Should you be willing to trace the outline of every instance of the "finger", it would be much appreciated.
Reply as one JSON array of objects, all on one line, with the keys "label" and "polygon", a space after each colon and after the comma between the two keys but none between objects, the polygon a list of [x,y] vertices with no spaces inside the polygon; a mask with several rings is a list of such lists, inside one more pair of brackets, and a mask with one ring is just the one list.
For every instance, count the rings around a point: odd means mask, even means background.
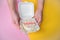
[{"label": "finger", "polygon": [[17,29],[20,29],[20,25],[18,21],[19,20],[13,20],[13,24],[15,25]]},{"label": "finger", "polygon": [[39,17],[38,22],[39,25],[41,21],[41,20]]},{"label": "finger", "polygon": [[16,28],[20,30],[20,26],[17,24],[15,24]]},{"label": "finger", "polygon": [[41,19],[42,18],[38,17],[35,16],[36,21],[39,25],[41,21]]}]

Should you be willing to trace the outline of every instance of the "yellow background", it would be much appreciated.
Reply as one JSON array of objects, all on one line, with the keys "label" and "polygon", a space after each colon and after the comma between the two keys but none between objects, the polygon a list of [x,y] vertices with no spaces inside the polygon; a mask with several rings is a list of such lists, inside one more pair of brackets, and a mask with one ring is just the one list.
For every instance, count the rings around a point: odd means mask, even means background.
[{"label": "yellow background", "polygon": [[[28,35],[30,39],[31,40],[60,40],[59,38],[60,36],[59,32],[60,34],[60,1],[58,0],[44,0],[44,6],[43,13],[42,22],[40,26],[41,27],[40,31],[39,31],[35,33],[28,34]],[[35,6],[35,12],[36,10],[38,5],[37,4],[38,1],[36,0],[21,0],[24,1],[33,2]]]}]

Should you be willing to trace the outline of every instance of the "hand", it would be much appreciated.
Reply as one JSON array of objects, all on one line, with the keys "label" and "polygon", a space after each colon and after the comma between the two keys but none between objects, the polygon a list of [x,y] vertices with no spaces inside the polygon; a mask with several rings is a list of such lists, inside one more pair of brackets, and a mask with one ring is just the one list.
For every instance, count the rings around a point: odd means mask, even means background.
[{"label": "hand", "polygon": [[13,23],[17,26],[18,29],[20,29],[20,18],[18,13],[12,12],[11,16],[12,18]]},{"label": "hand", "polygon": [[41,12],[40,14],[39,10],[37,10],[34,16],[34,17],[39,25],[40,25],[41,19]]},{"label": "hand", "polygon": [[38,0],[38,7],[36,11],[35,16],[34,16],[38,24],[42,23],[41,22],[42,13],[43,5],[43,0]]}]

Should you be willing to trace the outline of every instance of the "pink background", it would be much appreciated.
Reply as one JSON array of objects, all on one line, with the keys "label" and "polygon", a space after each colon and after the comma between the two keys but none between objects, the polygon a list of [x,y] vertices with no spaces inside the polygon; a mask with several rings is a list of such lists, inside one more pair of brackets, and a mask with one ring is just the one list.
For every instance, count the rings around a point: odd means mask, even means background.
[{"label": "pink background", "polygon": [[0,0],[0,40],[29,40],[27,35],[24,35],[26,34],[22,32],[17,29],[13,24],[11,18],[10,12],[8,7],[7,0]]}]

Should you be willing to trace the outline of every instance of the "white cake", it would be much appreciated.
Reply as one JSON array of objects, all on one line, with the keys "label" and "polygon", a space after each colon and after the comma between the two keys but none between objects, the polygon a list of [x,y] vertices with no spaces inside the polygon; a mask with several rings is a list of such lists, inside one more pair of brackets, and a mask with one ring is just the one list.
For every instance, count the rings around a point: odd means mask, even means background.
[{"label": "white cake", "polygon": [[34,4],[30,2],[22,2],[18,4],[18,9],[21,20],[20,21],[21,28],[25,31],[29,33],[36,32],[40,29],[40,28],[35,19],[34,17],[33,19],[34,15]]}]

